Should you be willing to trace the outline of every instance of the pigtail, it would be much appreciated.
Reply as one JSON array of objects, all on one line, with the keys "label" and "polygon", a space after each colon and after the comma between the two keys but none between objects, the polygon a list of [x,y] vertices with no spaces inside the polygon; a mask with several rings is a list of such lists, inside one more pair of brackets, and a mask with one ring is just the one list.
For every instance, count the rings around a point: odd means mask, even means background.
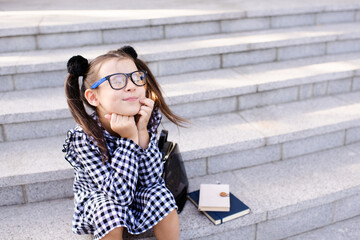
[{"label": "pigtail", "polygon": [[147,71],[148,79],[150,80],[146,83],[150,86],[146,89],[146,96],[150,98],[155,101],[155,106],[158,106],[161,111],[170,121],[179,126],[184,127],[189,123],[188,121],[183,118],[180,117],[173,113],[165,101],[164,97],[163,97],[161,89],[154,76],[148,67],[147,64],[140,59],[135,59],[135,63],[138,69],[144,70]]},{"label": "pigtail", "polygon": [[102,130],[98,124],[87,112],[84,105],[84,102],[90,106],[84,96],[85,88],[83,82],[81,90],[79,84],[79,77],[82,76],[85,80],[89,67],[88,60],[78,55],[70,58],[67,64],[67,67],[69,74],[67,77],[65,84],[65,91],[70,111],[72,115],[75,120],[83,129],[86,134],[94,138],[101,152],[102,158],[104,162],[108,159],[107,154],[107,149]]},{"label": "pigtail", "polygon": [[130,46],[124,46],[116,51],[123,52],[127,54],[134,60],[136,67],[140,70],[146,70],[148,77],[146,92],[146,96],[151,99],[155,102],[155,106],[159,107],[161,111],[170,121],[179,126],[184,127],[190,122],[178,116],[171,111],[169,107],[166,103],[162,94],[161,88],[157,82],[155,77],[150,70],[145,62],[138,58],[138,56],[134,48]]}]

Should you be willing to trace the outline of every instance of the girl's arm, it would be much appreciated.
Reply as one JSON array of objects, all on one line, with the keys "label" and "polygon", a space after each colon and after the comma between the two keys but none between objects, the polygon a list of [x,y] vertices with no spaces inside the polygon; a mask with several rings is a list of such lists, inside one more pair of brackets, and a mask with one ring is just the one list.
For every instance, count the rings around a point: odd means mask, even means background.
[{"label": "girl's arm", "polygon": [[139,176],[139,184],[142,186],[150,186],[161,181],[161,176],[163,168],[163,165],[161,159],[162,159],[162,155],[157,145],[156,133],[151,133],[150,136],[150,140],[148,146],[144,151],[139,162],[139,166],[138,170]]},{"label": "girl's arm", "polygon": [[147,186],[152,185],[161,181],[161,177],[163,166],[161,161],[162,155],[158,147],[157,136],[157,130],[162,118],[161,114],[156,107],[151,113],[150,123],[148,124],[148,128],[146,132],[149,139],[147,148],[144,151],[139,162],[139,184],[143,186]]},{"label": "girl's arm", "polygon": [[150,139],[149,134],[147,130],[148,129],[140,131],[139,132],[139,145],[144,149],[148,148],[148,146]]}]

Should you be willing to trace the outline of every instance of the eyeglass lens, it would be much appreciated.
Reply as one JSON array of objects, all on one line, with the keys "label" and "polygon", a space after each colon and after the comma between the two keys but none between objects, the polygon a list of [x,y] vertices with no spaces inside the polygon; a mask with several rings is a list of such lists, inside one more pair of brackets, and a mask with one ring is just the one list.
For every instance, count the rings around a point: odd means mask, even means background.
[{"label": "eyeglass lens", "polygon": [[[113,88],[117,89],[125,88],[127,75],[125,74],[120,73],[115,75],[114,75],[109,78],[110,83]],[[130,77],[135,85],[139,86],[143,86],[146,82],[146,77],[144,72],[136,71],[138,72],[133,72],[130,76]]]}]

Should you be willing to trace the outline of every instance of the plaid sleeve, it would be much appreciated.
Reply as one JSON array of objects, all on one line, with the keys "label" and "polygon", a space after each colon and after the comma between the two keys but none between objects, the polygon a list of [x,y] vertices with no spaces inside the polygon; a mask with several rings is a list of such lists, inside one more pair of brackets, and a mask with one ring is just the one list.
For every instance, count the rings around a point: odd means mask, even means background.
[{"label": "plaid sleeve", "polygon": [[157,130],[160,124],[162,117],[162,116],[158,108],[159,107],[155,107],[153,111],[147,127],[149,133],[156,135],[157,134]]},{"label": "plaid sleeve", "polygon": [[75,131],[72,135],[73,150],[76,154],[77,161],[83,166],[85,171],[91,178],[98,188],[106,193],[110,197],[123,205],[127,205],[131,203],[134,195],[138,177],[138,160],[141,154],[141,148],[131,141],[119,139],[117,148],[113,153],[111,159],[104,164],[102,161],[100,151],[98,148],[89,138],[84,132]]},{"label": "plaid sleeve", "polygon": [[149,143],[148,148],[144,150],[139,162],[139,167],[138,171],[139,175],[139,184],[143,186],[147,186],[152,185],[155,183],[158,183],[161,179],[161,177],[163,169],[163,165],[161,159],[162,159],[162,155],[157,145],[157,141],[156,136],[155,134],[151,134],[150,140]]}]

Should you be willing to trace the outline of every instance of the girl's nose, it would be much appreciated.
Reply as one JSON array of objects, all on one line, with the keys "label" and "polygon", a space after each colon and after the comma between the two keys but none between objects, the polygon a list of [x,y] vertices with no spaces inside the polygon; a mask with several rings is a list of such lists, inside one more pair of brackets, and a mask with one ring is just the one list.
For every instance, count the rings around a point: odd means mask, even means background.
[{"label": "girl's nose", "polygon": [[137,87],[131,80],[132,79],[128,79],[127,86],[126,84],[125,91],[132,91],[136,90],[136,86]]}]

